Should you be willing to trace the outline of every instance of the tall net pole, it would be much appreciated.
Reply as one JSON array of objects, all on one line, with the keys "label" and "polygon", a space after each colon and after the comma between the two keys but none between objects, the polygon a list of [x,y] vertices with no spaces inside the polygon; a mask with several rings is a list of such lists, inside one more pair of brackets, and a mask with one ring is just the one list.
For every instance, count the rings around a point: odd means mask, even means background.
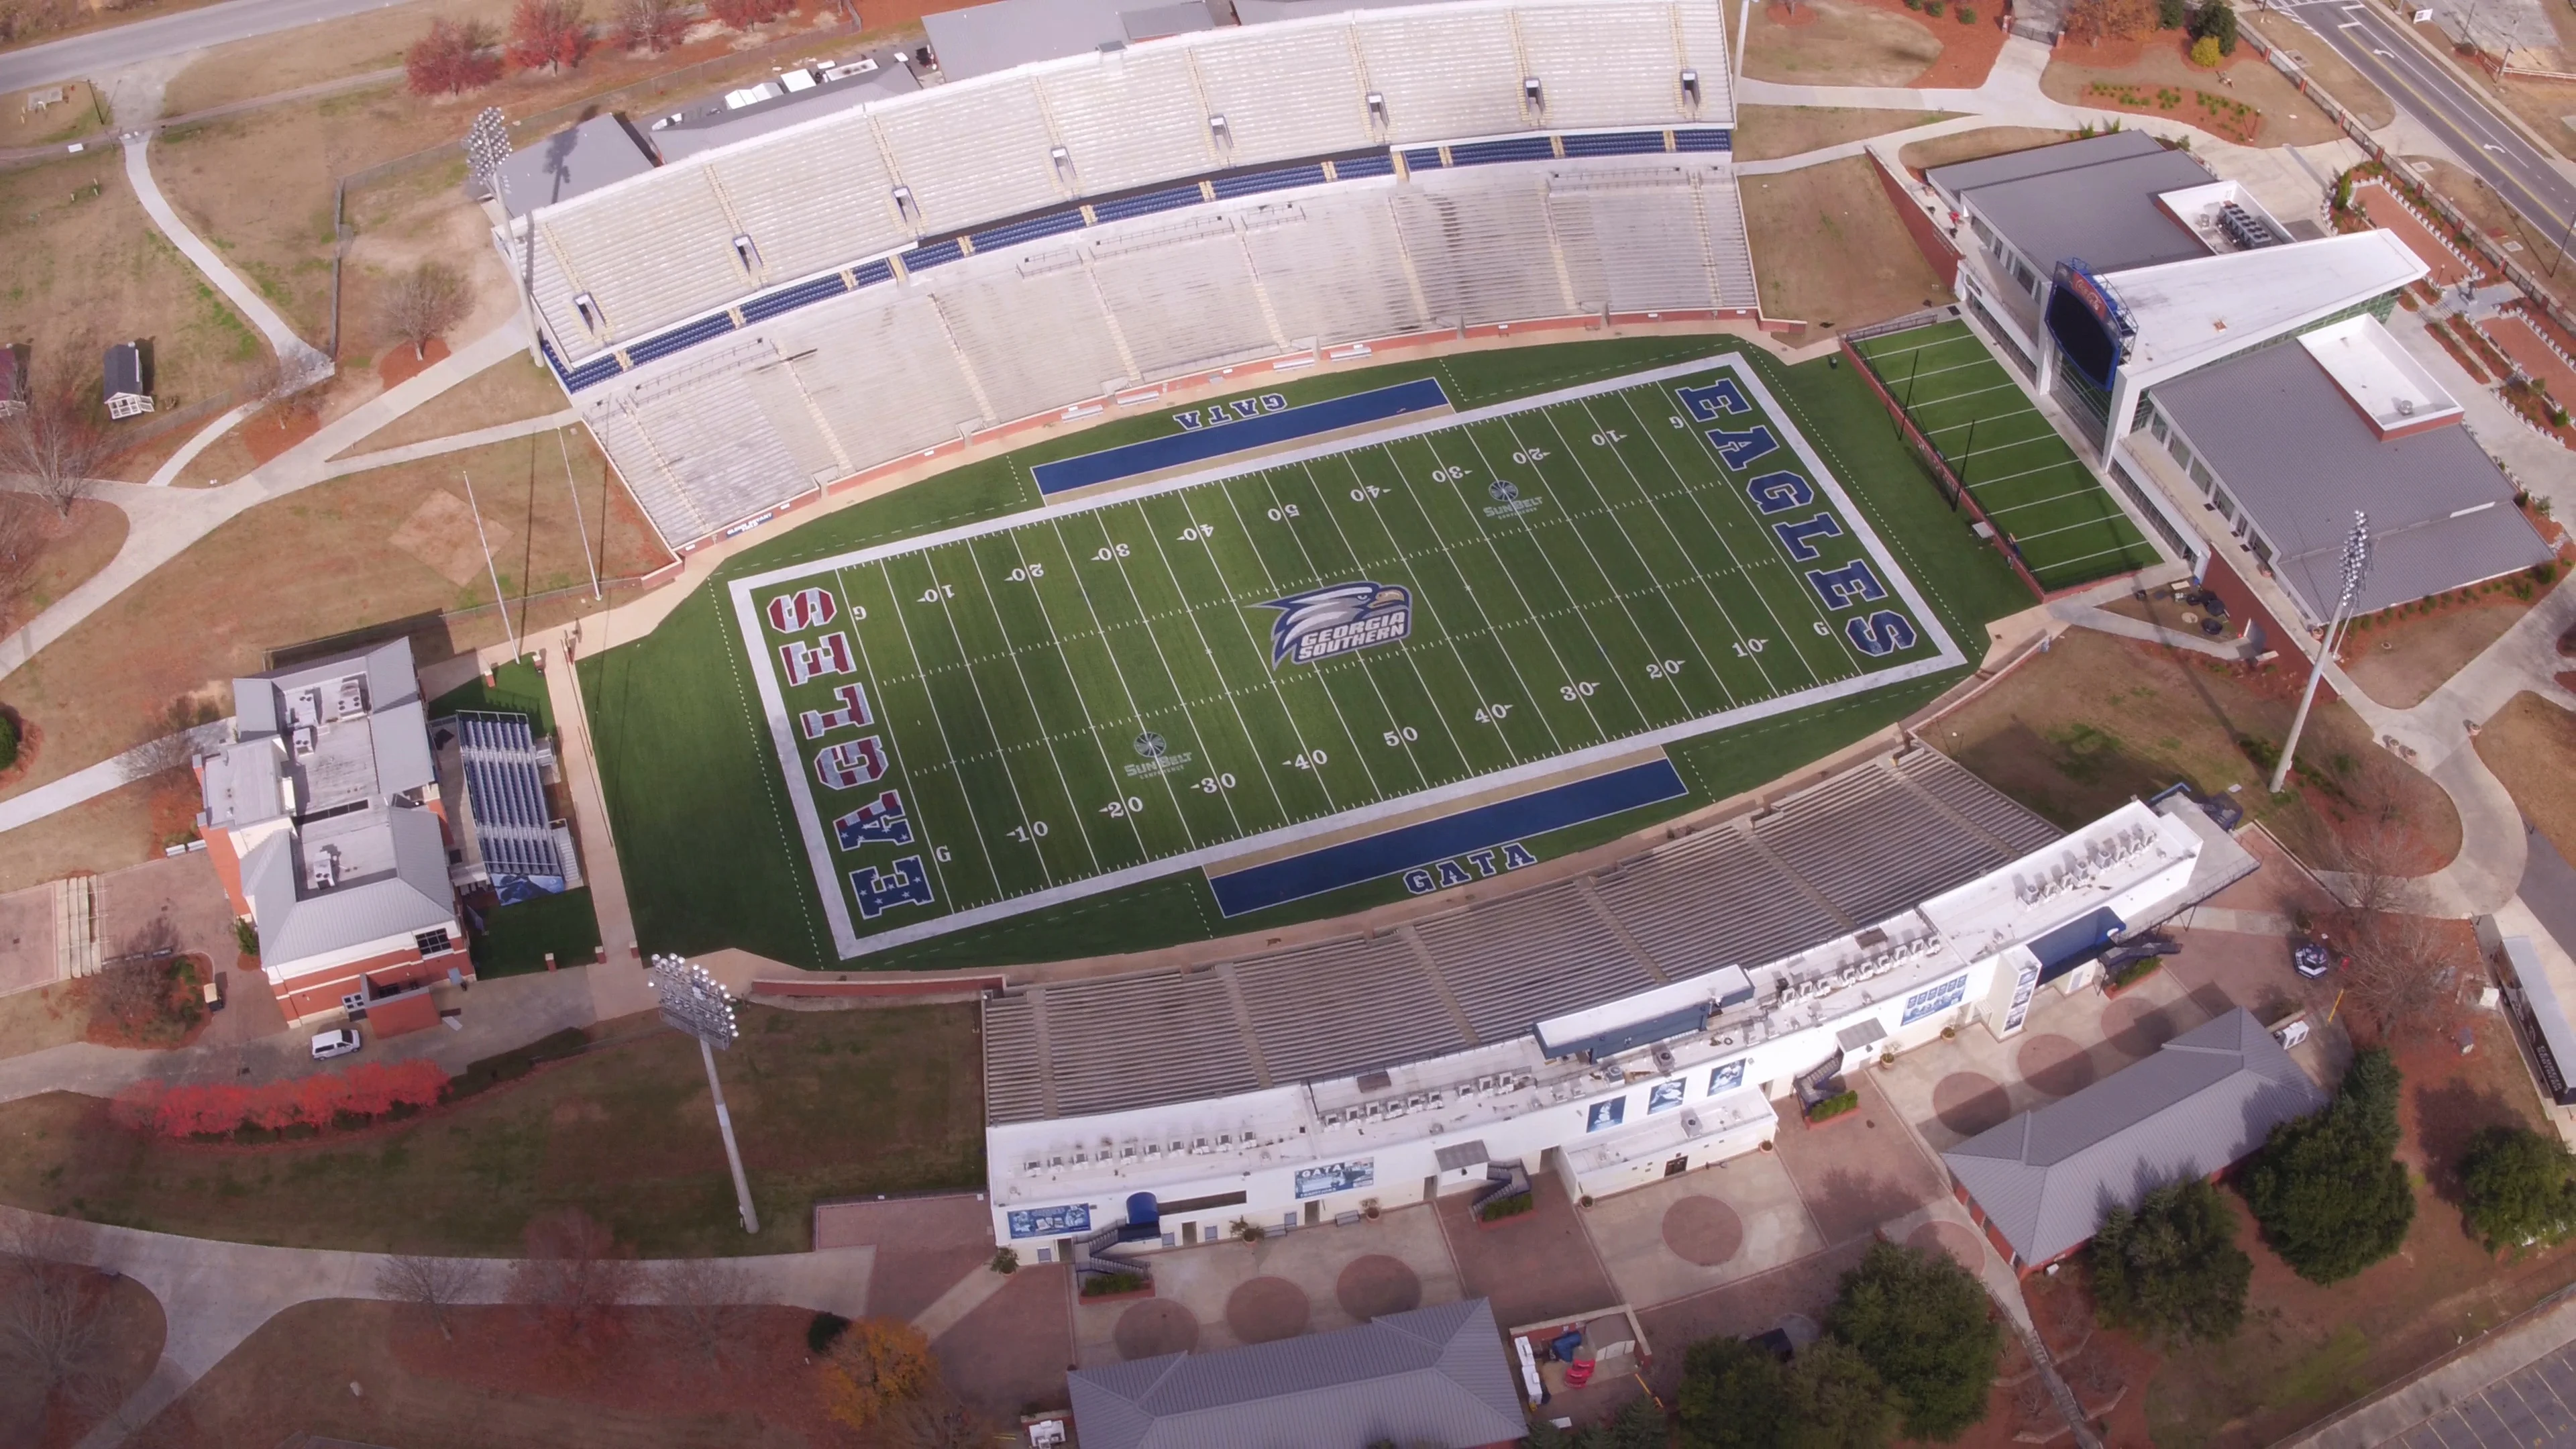
[{"label": "tall net pole", "polygon": [[2338,602],[2327,629],[2289,733],[2268,786],[2272,794],[2281,792],[2291,769],[2297,746],[2324,671],[2333,657],[2351,613],[2369,563],[2370,537],[2365,513],[2356,510],[2352,530],[2348,536],[2342,558],[2342,585]]},{"label": "tall net pole", "polygon": [[660,1000],[662,1017],[666,1025],[695,1037],[700,1043],[721,1138],[737,1194],[738,1211],[746,1234],[757,1235],[759,1225],[738,1146],[716,1069],[714,1050],[730,1047],[739,1032],[730,999],[722,985],[701,968],[677,956],[655,955],[648,966],[651,983]]}]

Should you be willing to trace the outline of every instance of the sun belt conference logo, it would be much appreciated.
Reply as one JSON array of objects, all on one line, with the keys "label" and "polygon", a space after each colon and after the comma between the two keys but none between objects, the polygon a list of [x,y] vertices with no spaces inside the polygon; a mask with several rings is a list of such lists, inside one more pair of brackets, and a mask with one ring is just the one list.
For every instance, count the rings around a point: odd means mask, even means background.
[{"label": "sun belt conference logo", "polygon": [[1315,662],[1354,650],[1409,638],[1412,601],[1407,587],[1362,580],[1314,589],[1259,605],[1282,611],[1273,628],[1273,668],[1287,662]]}]

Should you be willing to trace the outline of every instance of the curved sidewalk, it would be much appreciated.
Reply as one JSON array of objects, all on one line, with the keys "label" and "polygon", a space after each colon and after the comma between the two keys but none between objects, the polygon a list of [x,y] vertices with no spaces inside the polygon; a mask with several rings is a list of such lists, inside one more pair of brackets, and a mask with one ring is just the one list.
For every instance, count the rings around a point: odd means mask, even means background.
[{"label": "curved sidewalk", "polygon": [[[68,1259],[133,1278],[158,1298],[167,1324],[162,1352],[148,1379],[103,1423],[80,1442],[80,1449],[108,1449],[141,1428],[274,1315],[301,1302],[329,1299],[385,1300],[377,1282],[392,1255],[273,1247],[191,1238],[119,1227],[51,1219],[0,1206],[0,1226],[14,1231],[27,1223],[74,1235]],[[875,1248],[864,1246],[722,1260],[745,1270],[743,1301],[832,1312],[853,1319],[864,1316]],[[475,1278],[465,1302],[503,1302],[511,1259],[461,1259]],[[648,1293],[656,1261],[641,1263]]]},{"label": "curved sidewalk", "polygon": [[125,172],[138,200],[162,232],[268,340],[283,370],[300,381],[327,374],[333,365],[327,357],[298,336],[256,290],[229,267],[216,252],[184,223],[159,189],[148,164],[149,132],[133,134],[124,140]]}]

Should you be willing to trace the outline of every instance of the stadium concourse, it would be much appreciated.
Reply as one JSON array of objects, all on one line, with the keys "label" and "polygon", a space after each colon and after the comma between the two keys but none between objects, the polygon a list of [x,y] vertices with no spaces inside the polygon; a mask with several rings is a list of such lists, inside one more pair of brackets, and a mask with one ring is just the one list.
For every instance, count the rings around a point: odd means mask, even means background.
[{"label": "stadium concourse", "polygon": [[511,220],[494,238],[529,285],[545,348],[574,401],[667,544],[682,550],[837,480],[986,429],[1232,365],[1414,333],[1582,315],[1753,316],[1757,298],[1732,167],[1730,64],[1718,0],[1603,0],[1581,5],[1465,0],[1216,29],[1025,66],[872,102],[616,181]]},{"label": "stadium concourse", "polygon": [[2071,991],[2091,984],[2103,952],[2251,870],[2252,862],[2186,800],[2129,805],[2064,836],[1927,746],[1861,762],[1751,815],[1710,824],[1639,856],[1394,928],[1187,970],[1028,985],[986,998],[987,1167],[995,1241],[1104,1272],[1121,1264],[1093,1253],[1116,1241],[1150,1251],[1212,1239],[1236,1223],[1296,1229],[1556,1172],[1574,1191],[1598,1197],[1761,1149],[1777,1131],[1776,1098],[1829,1096],[1844,1069],[1969,1028],[2016,1035],[2044,985]]}]

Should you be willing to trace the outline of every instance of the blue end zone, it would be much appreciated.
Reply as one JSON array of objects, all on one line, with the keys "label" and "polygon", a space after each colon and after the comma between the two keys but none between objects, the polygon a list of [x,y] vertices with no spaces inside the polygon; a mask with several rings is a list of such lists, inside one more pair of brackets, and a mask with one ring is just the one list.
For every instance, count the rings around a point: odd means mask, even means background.
[{"label": "blue end zone", "polygon": [[1429,880],[1424,891],[1471,880],[1462,861],[1484,874],[1496,873],[1493,851],[1505,851],[1503,869],[1532,861],[1520,840],[1686,794],[1686,789],[1672,763],[1659,760],[1222,875],[1207,876],[1223,914],[1230,917],[1422,867]]},{"label": "blue end zone", "polygon": [[1174,416],[1186,431],[1036,466],[1032,471],[1042,494],[1052,494],[1214,459],[1232,453],[1448,405],[1449,401],[1436,379],[1423,379],[1302,406],[1261,409],[1277,397],[1237,399],[1235,408],[1219,402]]}]

